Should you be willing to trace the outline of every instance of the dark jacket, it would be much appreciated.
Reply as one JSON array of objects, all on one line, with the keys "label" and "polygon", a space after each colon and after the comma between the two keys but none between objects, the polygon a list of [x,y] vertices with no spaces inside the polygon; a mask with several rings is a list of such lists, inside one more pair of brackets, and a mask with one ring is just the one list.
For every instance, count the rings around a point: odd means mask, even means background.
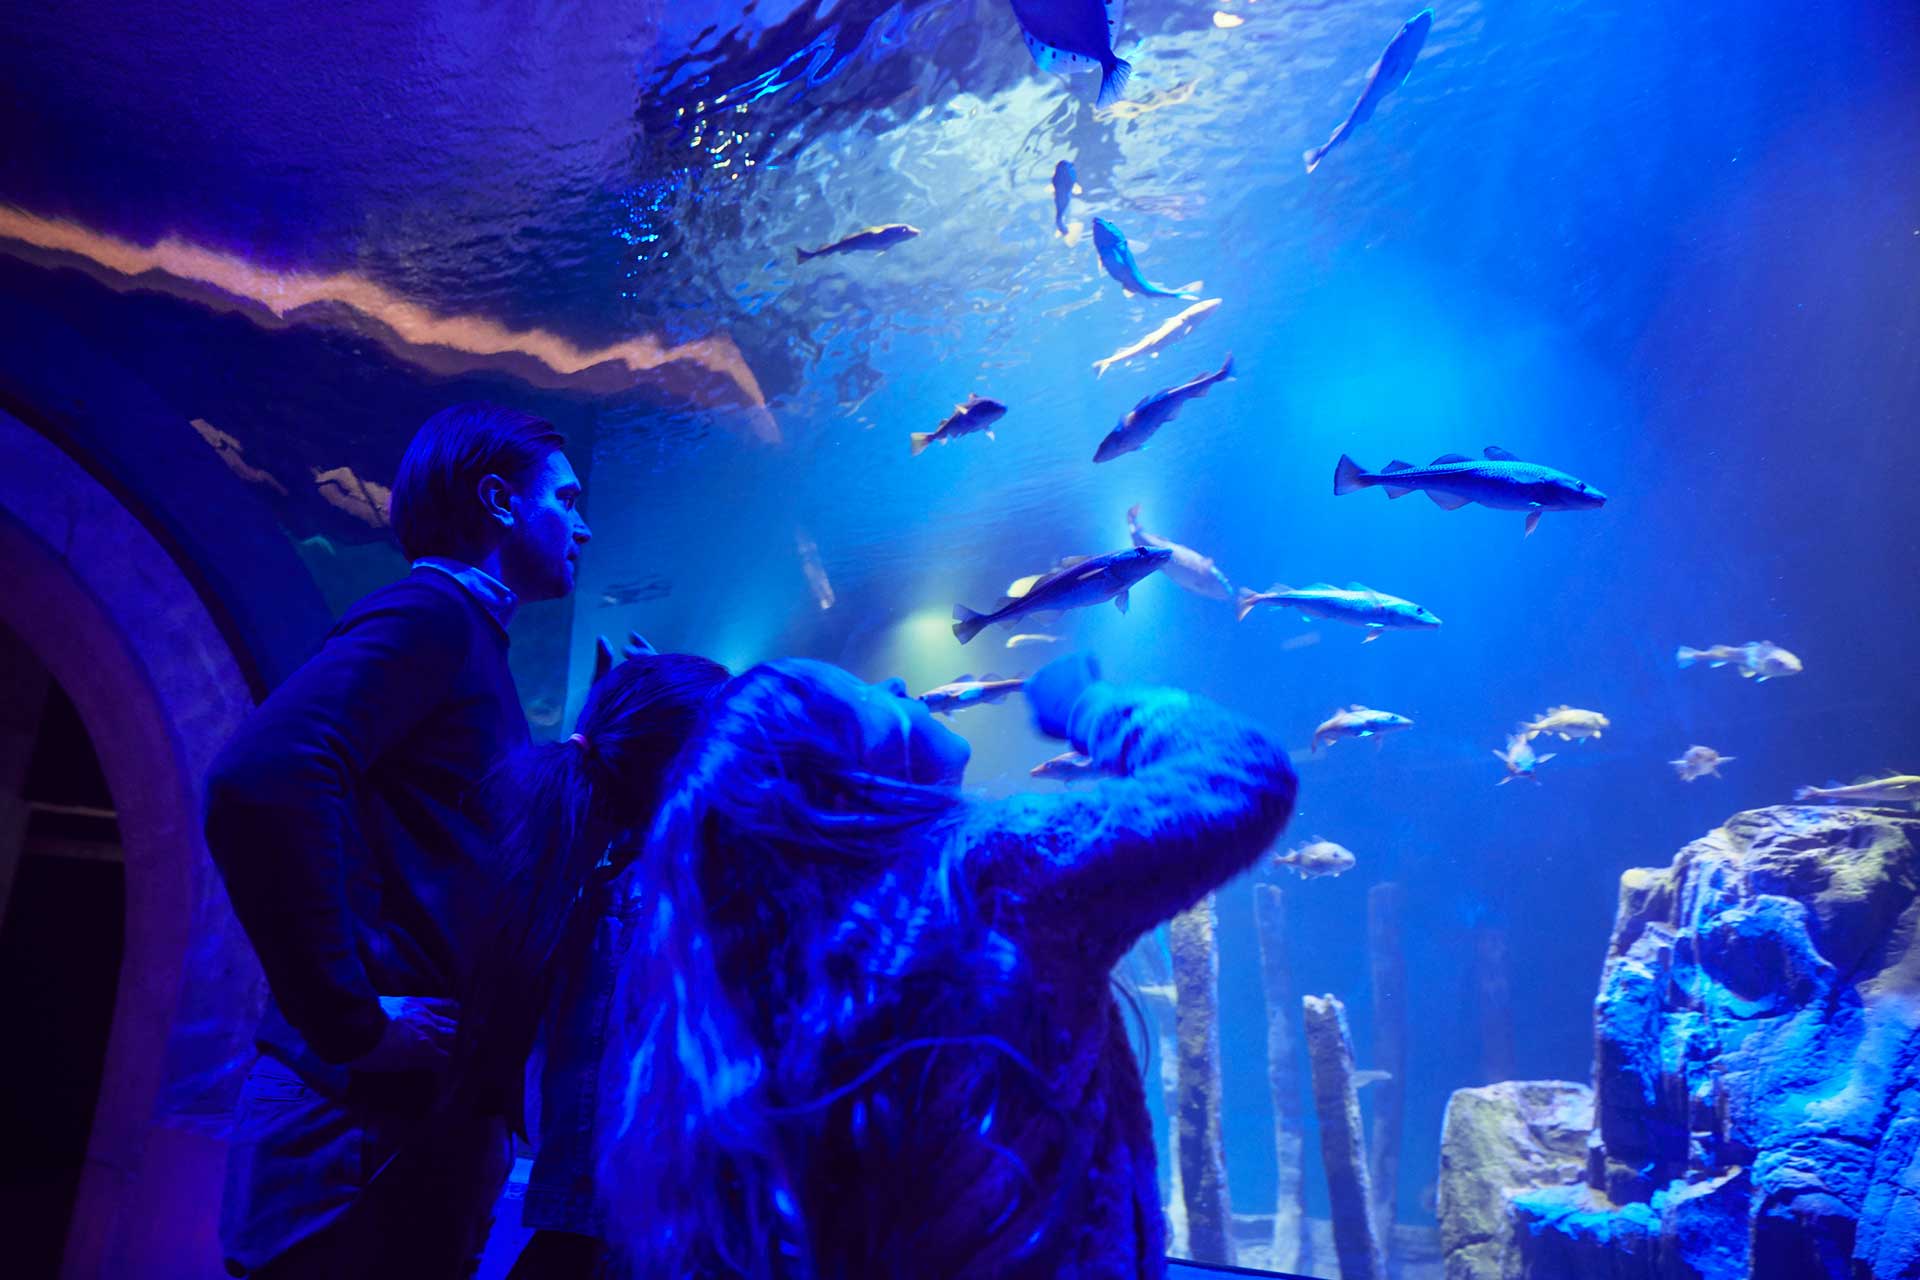
[{"label": "dark jacket", "polygon": [[370,594],[347,611],[316,654],[258,708],[216,760],[207,782],[206,840],[243,926],[262,962],[272,999],[257,1040],[323,1093],[420,1088],[426,1081],[359,1078],[341,1065],[373,1048],[385,1026],[378,995],[456,996],[471,970],[478,923],[489,909],[491,851],[477,785],[502,755],[528,741],[528,728],[507,662],[506,631],[458,582],[432,569],[417,569],[405,579]]}]

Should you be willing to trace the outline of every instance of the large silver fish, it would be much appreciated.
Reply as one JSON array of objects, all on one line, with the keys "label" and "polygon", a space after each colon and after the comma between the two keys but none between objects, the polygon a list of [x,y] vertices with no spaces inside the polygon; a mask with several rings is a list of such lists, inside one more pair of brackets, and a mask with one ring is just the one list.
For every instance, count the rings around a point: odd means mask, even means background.
[{"label": "large silver fish", "polygon": [[1157,392],[1141,400],[1100,443],[1093,458],[1095,463],[1105,462],[1142,448],[1158,430],[1172,420],[1188,401],[1204,396],[1215,384],[1233,377],[1233,359],[1229,352],[1219,370],[1202,375],[1178,386]]},{"label": "large silver fish", "polygon": [[1334,494],[1343,495],[1374,486],[1384,487],[1390,500],[1421,489],[1441,508],[1452,511],[1473,502],[1494,509],[1527,511],[1526,534],[1533,533],[1543,512],[1595,509],[1605,504],[1606,495],[1585,482],[1556,469],[1521,461],[1505,449],[1489,446],[1480,460],[1457,454],[1445,454],[1424,468],[1395,459],[1380,472],[1368,472],[1347,455],[1341,456],[1334,478]]},{"label": "large silver fish", "polygon": [[920,230],[908,224],[887,224],[867,228],[814,250],[795,246],[796,261],[805,262],[815,257],[858,251],[881,251],[920,235]]},{"label": "large silver fish", "polygon": [[1801,660],[1794,654],[1768,641],[1734,645],[1717,645],[1702,649],[1680,646],[1676,652],[1677,665],[1684,670],[1698,662],[1705,662],[1713,668],[1736,664],[1743,678],[1755,679],[1759,682],[1799,674],[1803,668]]},{"label": "large silver fish", "polygon": [[953,681],[918,695],[917,699],[935,714],[949,715],[964,708],[998,703],[1024,687],[1025,679],[1005,678],[989,673],[977,679],[970,674],[961,675]]},{"label": "large silver fish", "polygon": [[1405,81],[1423,45],[1431,26],[1434,13],[1427,8],[1410,19],[1396,35],[1370,70],[1367,82],[1354,106],[1325,144],[1305,152],[1303,157],[1307,172],[1311,173],[1331,150],[1350,136],[1357,126],[1367,121],[1384,98]]},{"label": "large silver fish", "polygon": [[1173,555],[1162,571],[1178,585],[1188,591],[1206,598],[1225,601],[1232,598],[1232,586],[1212,559],[1192,549],[1144,530],[1139,523],[1140,505],[1136,504],[1127,513],[1128,527],[1131,540],[1136,547],[1155,547],[1168,549]]},{"label": "large silver fish", "polygon": [[960,604],[954,608],[953,633],[965,645],[984,627],[995,624],[1007,625],[1024,616],[1090,606],[1112,600],[1122,614],[1128,611],[1130,588],[1171,560],[1171,552],[1163,548],[1133,548],[1094,557],[1068,559],[1057,569],[1034,580],[1024,592],[1005,601],[991,613],[981,614]]},{"label": "large silver fish", "polygon": [[1309,615],[1367,628],[1368,633],[1363,642],[1375,640],[1386,629],[1435,629],[1442,621],[1425,608],[1410,601],[1376,591],[1355,581],[1342,589],[1323,582],[1297,589],[1278,584],[1264,593],[1241,589],[1236,609],[1236,619],[1244,620],[1255,606],[1264,604],[1297,609]]},{"label": "large silver fish", "polygon": [[1499,780],[1498,785],[1503,785],[1517,778],[1524,778],[1539,783],[1534,771],[1538,765],[1554,758],[1556,753],[1536,754],[1526,736],[1521,733],[1510,734],[1505,752],[1497,750],[1492,752],[1507,767],[1507,775]]},{"label": "large silver fish", "polygon": [[1355,855],[1344,847],[1334,842],[1317,838],[1287,853],[1274,855],[1271,860],[1273,864],[1293,870],[1301,879],[1324,877],[1336,877],[1353,868],[1357,862]]},{"label": "large silver fish", "polygon": [[1191,334],[1200,321],[1220,306],[1222,299],[1214,298],[1196,302],[1162,324],[1140,340],[1115,352],[1111,355],[1093,363],[1098,378],[1113,365],[1129,361],[1142,356],[1155,354],[1174,342]]},{"label": "large silver fish", "polygon": [[1345,738],[1367,738],[1383,733],[1412,727],[1413,722],[1405,716],[1354,704],[1350,707],[1339,710],[1316,728],[1311,741],[1311,751],[1317,753],[1323,742],[1330,743]]},{"label": "large silver fish", "polygon": [[1796,793],[1796,800],[1804,802],[1813,800],[1860,806],[1892,806],[1905,804],[1920,808],[1920,775],[1889,775],[1875,779],[1868,779],[1849,785],[1830,783],[1825,787],[1802,787]]},{"label": "large silver fish", "polygon": [[1730,762],[1736,758],[1720,755],[1715,749],[1701,745],[1689,746],[1680,758],[1668,762],[1675,770],[1681,780],[1689,782],[1703,776],[1719,776],[1717,770],[1720,765]]}]

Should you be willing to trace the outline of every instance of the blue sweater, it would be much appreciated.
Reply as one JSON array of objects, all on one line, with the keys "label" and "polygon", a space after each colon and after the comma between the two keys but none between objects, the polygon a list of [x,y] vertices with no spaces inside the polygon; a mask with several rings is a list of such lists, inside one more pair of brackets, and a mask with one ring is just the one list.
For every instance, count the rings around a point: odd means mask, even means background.
[{"label": "blue sweater", "polygon": [[207,779],[206,836],[238,917],[262,962],[272,999],[257,1040],[324,1093],[421,1097],[429,1080],[355,1078],[343,1064],[373,1048],[385,1026],[379,995],[455,997],[471,970],[476,931],[490,905],[492,854],[477,785],[503,754],[529,740],[528,728],[507,662],[507,633],[464,588],[442,572],[418,568],[405,579],[369,594],[345,613],[318,653],[263,702],[219,756]]}]

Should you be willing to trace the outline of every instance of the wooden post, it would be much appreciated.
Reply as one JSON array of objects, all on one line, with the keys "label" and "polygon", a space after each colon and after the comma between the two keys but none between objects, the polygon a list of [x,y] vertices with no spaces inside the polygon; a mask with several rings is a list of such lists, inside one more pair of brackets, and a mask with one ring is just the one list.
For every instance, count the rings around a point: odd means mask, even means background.
[{"label": "wooden post", "polygon": [[1342,1280],[1386,1280],[1384,1256],[1375,1224],[1357,1091],[1354,1084],[1351,1039],[1344,1008],[1337,998],[1329,996],[1303,998],[1304,1021],[1321,1141],[1322,1156],[1328,1179],[1334,1239]]},{"label": "wooden post", "polygon": [[1186,1212],[1188,1257],[1199,1262],[1232,1265],[1235,1258],[1221,1128],[1222,1110],[1217,986],[1218,972],[1214,897],[1210,894],[1168,923],[1176,1003],[1175,1020],[1179,1051],[1178,1156]]},{"label": "wooden post", "polygon": [[1170,1185],[1165,1207],[1168,1254],[1177,1257],[1187,1257],[1187,1226],[1179,1157],[1179,1067],[1175,1010],[1176,997],[1167,950],[1159,930],[1140,939],[1126,961],[1136,991],[1152,1021],[1152,1055],[1157,1066],[1166,1127],[1165,1159]]},{"label": "wooden post", "polygon": [[1301,1271],[1308,1252],[1307,1221],[1304,1205],[1305,1124],[1301,1082],[1298,1073],[1296,1028],[1298,1004],[1285,943],[1283,891],[1279,885],[1257,884],[1254,888],[1255,911],[1267,1021],[1267,1064],[1274,1119],[1277,1184],[1271,1265],[1276,1271]]},{"label": "wooden post", "polygon": [[1374,1196],[1374,1221],[1382,1241],[1390,1244],[1396,1215],[1406,1062],[1406,969],[1401,933],[1401,888],[1396,882],[1373,885],[1368,894],[1368,939],[1373,1007],[1373,1057],[1370,1065],[1389,1074],[1372,1087],[1373,1118],[1369,1147],[1369,1166]]}]

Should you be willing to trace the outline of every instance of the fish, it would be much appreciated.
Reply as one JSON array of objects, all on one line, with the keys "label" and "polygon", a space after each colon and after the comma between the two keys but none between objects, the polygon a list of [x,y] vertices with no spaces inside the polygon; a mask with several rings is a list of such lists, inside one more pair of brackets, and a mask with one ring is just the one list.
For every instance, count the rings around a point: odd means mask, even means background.
[{"label": "fish", "polygon": [[1100,107],[1110,104],[1122,95],[1133,67],[1114,52],[1113,46],[1120,33],[1123,10],[1123,0],[1011,0],[1011,6],[1035,64],[1043,71],[1058,71],[1063,74],[1098,67],[1102,74],[1096,102]]},{"label": "fish", "polygon": [[1737,645],[1716,645],[1701,650],[1680,645],[1676,654],[1677,664],[1682,670],[1702,661],[1716,668],[1736,663],[1742,677],[1754,679],[1762,683],[1769,679],[1800,674],[1804,666],[1798,656],[1767,641],[1760,641]]},{"label": "fish", "polygon": [[1703,776],[1719,776],[1717,770],[1720,765],[1731,761],[1736,758],[1723,756],[1712,748],[1698,745],[1688,747],[1682,757],[1668,762],[1674,768],[1682,781],[1689,782]]},{"label": "fish", "polygon": [[1542,734],[1556,734],[1564,741],[1583,740],[1601,737],[1604,730],[1610,727],[1610,721],[1605,715],[1592,711],[1563,706],[1552,707],[1548,712],[1520,726],[1520,730],[1529,741]]},{"label": "fish", "polygon": [[1231,584],[1212,559],[1182,545],[1143,530],[1139,523],[1140,505],[1136,504],[1127,511],[1129,533],[1134,546],[1166,548],[1173,553],[1163,572],[1179,586],[1188,591],[1206,598],[1225,601],[1232,598]]},{"label": "fish", "polygon": [[1795,799],[1801,802],[1818,800],[1856,806],[1890,806],[1904,804],[1920,808],[1920,776],[1895,774],[1873,779],[1864,779],[1848,786],[1831,781],[1826,787],[1803,787],[1796,790]]},{"label": "fish", "polygon": [[1062,637],[1038,633],[1020,633],[1009,637],[1004,644],[1010,650],[1041,645],[1051,645],[1059,642]]},{"label": "fish", "polygon": [[814,250],[795,246],[796,262],[805,262],[815,257],[858,251],[882,251],[921,235],[920,229],[907,224],[885,224],[869,227]]},{"label": "fish", "polygon": [[1441,620],[1427,609],[1408,600],[1378,592],[1356,581],[1341,589],[1323,582],[1298,589],[1278,584],[1263,593],[1243,588],[1238,595],[1236,618],[1243,621],[1257,604],[1270,604],[1285,608],[1295,608],[1308,615],[1364,627],[1369,631],[1363,642],[1374,640],[1386,629],[1433,629],[1441,626]]},{"label": "fish", "polygon": [[1097,463],[1109,461],[1144,447],[1153,435],[1176,416],[1188,401],[1204,396],[1214,384],[1233,378],[1233,358],[1229,352],[1219,370],[1199,376],[1183,384],[1157,392],[1139,401],[1101,442],[1092,460]]},{"label": "fish", "polygon": [[967,401],[957,404],[952,413],[931,432],[910,432],[911,455],[917,457],[932,443],[946,444],[966,434],[984,432],[988,439],[995,439],[991,426],[1007,413],[1007,407],[1004,403],[972,393]]},{"label": "fish", "polygon": [[1029,771],[1030,777],[1067,781],[1094,778],[1104,773],[1091,758],[1074,751],[1068,751],[1044,761]]},{"label": "fish", "polygon": [[1056,231],[1061,235],[1069,234],[1065,219],[1077,185],[1077,175],[1075,166],[1072,161],[1063,159],[1056,164],[1052,179]]},{"label": "fish", "polygon": [[1351,1075],[1352,1084],[1356,1090],[1364,1088],[1372,1084],[1389,1082],[1394,1078],[1392,1073],[1381,1069],[1366,1069],[1356,1071]]},{"label": "fish", "polygon": [[965,708],[998,703],[1024,687],[1024,678],[1007,679],[990,673],[977,679],[970,674],[961,675],[953,681],[918,695],[917,699],[934,713],[948,715]]},{"label": "fish", "polygon": [[1524,734],[1517,732],[1509,736],[1505,752],[1496,750],[1492,753],[1506,765],[1508,775],[1500,779],[1498,786],[1522,777],[1538,782],[1534,772],[1536,766],[1555,757],[1555,753],[1536,754]]},{"label": "fish", "polygon": [[600,601],[605,608],[633,604],[666,597],[672,593],[672,582],[661,576],[653,575],[611,585],[603,592]]},{"label": "fish", "polygon": [[1413,723],[1409,718],[1394,713],[1372,709],[1357,703],[1336,712],[1315,728],[1310,749],[1317,753],[1323,741],[1330,743],[1345,738],[1367,738],[1383,733],[1412,727]]},{"label": "fish", "polygon": [[1361,124],[1369,120],[1382,100],[1405,81],[1426,40],[1433,18],[1432,9],[1423,9],[1407,22],[1393,38],[1369,72],[1367,82],[1354,106],[1325,144],[1306,151],[1303,156],[1307,173],[1312,173],[1331,150],[1346,139]]},{"label": "fish", "polygon": [[1336,468],[1333,491],[1337,496],[1376,486],[1385,487],[1388,499],[1397,499],[1416,490],[1425,490],[1434,503],[1449,511],[1474,502],[1493,509],[1528,511],[1524,532],[1533,534],[1544,512],[1597,509],[1607,501],[1606,495],[1585,482],[1555,469],[1522,461],[1501,447],[1489,446],[1480,460],[1447,453],[1423,468],[1395,459],[1380,472],[1368,472],[1343,453]]},{"label": "fish", "polygon": [[1102,376],[1112,365],[1129,361],[1144,355],[1152,355],[1174,342],[1191,334],[1200,321],[1220,306],[1222,299],[1214,298],[1196,302],[1162,324],[1143,338],[1103,359],[1093,362],[1097,378]]},{"label": "fish", "polygon": [[953,633],[963,646],[988,624],[1010,625],[1022,616],[1090,606],[1111,600],[1122,614],[1128,611],[1130,589],[1169,561],[1173,553],[1163,548],[1134,548],[1088,558],[1070,558],[1054,571],[1039,576],[1022,592],[1014,593],[991,613],[982,614],[958,604],[954,609]]},{"label": "fish", "polygon": [[1302,880],[1329,876],[1336,877],[1353,868],[1357,862],[1355,855],[1341,845],[1315,837],[1312,841],[1286,853],[1273,855],[1272,861],[1275,865],[1292,869]]},{"label": "fish", "polygon": [[1106,271],[1130,293],[1197,301],[1202,281],[1194,281],[1177,289],[1169,289],[1146,280],[1133,256],[1125,235],[1108,219],[1097,217],[1093,221],[1094,240],[1097,254]]}]

